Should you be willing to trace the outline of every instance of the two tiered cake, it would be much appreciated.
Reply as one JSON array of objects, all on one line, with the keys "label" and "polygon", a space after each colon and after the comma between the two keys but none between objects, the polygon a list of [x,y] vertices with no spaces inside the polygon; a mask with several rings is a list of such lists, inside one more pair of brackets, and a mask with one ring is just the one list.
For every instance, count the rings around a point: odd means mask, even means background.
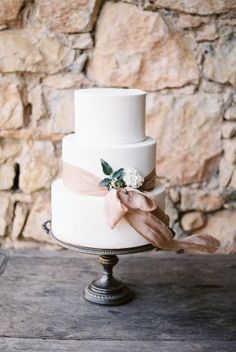
[{"label": "two tiered cake", "polygon": [[[118,249],[136,247],[150,243],[133,228],[123,215],[113,229],[108,226],[104,203],[105,199],[105,194],[97,194],[91,190],[91,194],[84,194],[80,192],[80,174],[85,170],[92,179],[101,181],[105,179],[101,185],[111,187],[111,181],[114,187],[121,182],[132,182],[136,182],[139,178],[148,184],[151,174],[152,182],[155,175],[156,143],[154,139],[145,136],[145,92],[134,89],[108,89],[99,88],[95,89],[83,89],[75,91],[74,97],[75,103],[75,133],[64,137],[62,145],[63,173],[62,179],[56,180],[52,186],[52,232],[57,239],[70,244],[88,247],[108,249]],[[145,190],[157,198],[159,207],[164,210],[165,195],[163,186],[157,183]],[[111,180],[112,175],[111,168],[115,177]],[[119,172],[114,174],[115,170]],[[87,176],[86,172],[83,177]]]}]

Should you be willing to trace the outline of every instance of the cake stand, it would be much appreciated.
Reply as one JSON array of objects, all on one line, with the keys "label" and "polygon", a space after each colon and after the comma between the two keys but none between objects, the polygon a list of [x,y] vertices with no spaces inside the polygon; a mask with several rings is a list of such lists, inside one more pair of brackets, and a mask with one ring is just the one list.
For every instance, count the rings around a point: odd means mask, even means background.
[{"label": "cake stand", "polygon": [[47,220],[42,226],[45,232],[53,238],[59,245],[69,249],[75,250],[82,253],[97,255],[99,256],[99,261],[103,268],[102,276],[98,279],[93,281],[84,289],[83,296],[87,301],[101,305],[109,305],[111,306],[123,304],[128,302],[134,297],[134,292],[125,286],[123,282],[114,278],[113,273],[113,268],[118,262],[118,255],[131,254],[150,250],[154,248],[151,244],[131,248],[113,249],[105,249],[85,247],[72,244],[62,241],[56,238],[55,234],[51,231],[51,220]]}]

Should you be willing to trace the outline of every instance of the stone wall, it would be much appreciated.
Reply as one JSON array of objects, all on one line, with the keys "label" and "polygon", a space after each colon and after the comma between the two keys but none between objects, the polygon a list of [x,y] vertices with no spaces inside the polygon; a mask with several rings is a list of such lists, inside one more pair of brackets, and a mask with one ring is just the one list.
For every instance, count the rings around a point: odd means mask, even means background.
[{"label": "stone wall", "polygon": [[73,116],[72,89],[95,86],[134,87],[147,91],[147,134],[157,139],[157,172],[168,187],[169,195],[167,206],[172,225],[180,237],[192,232],[212,233],[222,240],[222,252],[232,252],[235,248],[236,222],[236,91],[236,0],[146,0],[137,1],[63,0],[0,0],[0,163],[0,241],[3,247],[21,247],[44,246],[54,248],[41,229],[41,223],[50,217],[50,184],[60,173],[61,162],[60,157],[62,136],[73,131]]}]

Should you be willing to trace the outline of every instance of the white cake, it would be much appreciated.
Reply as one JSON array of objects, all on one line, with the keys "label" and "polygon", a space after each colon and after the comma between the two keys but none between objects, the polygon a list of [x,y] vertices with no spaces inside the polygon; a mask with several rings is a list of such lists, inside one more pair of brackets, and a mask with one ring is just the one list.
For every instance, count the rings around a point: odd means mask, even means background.
[{"label": "white cake", "polygon": [[[133,89],[108,89],[98,88],[96,89],[83,89],[75,91],[75,133],[63,138],[62,149],[62,158],[64,163],[86,170],[103,180],[104,176],[100,161],[101,158],[110,164],[114,170],[121,168],[138,170],[144,178],[155,169],[156,149],[156,144],[154,139],[145,136],[145,92]],[[107,225],[104,207],[104,196],[84,195],[65,185],[63,177],[53,183],[51,192],[52,206],[52,232],[58,240],[71,244],[93,248],[114,249],[128,248],[142,246],[148,243],[123,217],[113,230]],[[156,186],[149,192],[157,198],[159,207],[164,209],[165,197],[164,187],[156,182]]]}]

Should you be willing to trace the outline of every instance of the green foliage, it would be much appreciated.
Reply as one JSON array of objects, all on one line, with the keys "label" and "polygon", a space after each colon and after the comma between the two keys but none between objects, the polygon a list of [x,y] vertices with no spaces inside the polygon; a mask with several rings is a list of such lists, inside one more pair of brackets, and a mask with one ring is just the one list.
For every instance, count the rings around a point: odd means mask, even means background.
[{"label": "green foliage", "polygon": [[121,180],[123,176],[124,169],[122,168],[118,169],[117,171],[113,172],[112,177],[113,178],[118,179],[116,180]]},{"label": "green foliage", "polygon": [[105,161],[103,159],[99,159],[101,160],[101,164],[103,171],[105,175],[111,175],[113,171],[113,170],[109,164]]},{"label": "green foliage", "polygon": [[113,170],[112,168],[105,160],[101,159],[100,158],[101,162],[102,169],[105,175],[110,176],[105,178],[104,178],[99,184],[104,187],[107,187],[108,189],[109,190],[113,188],[117,189],[120,188],[125,187],[126,185],[123,179],[124,170],[125,169],[121,168],[113,172]]},{"label": "green foliage", "polygon": [[105,178],[99,183],[101,186],[108,187],[108,189],[110,185],[112,181],[112,179],[111,178]]},{"label": "green foliage", "polygon": [[117,188],[124,188],[126,185],[124,181],[123,180],[123,179],[116,181],[116,184]]}]

